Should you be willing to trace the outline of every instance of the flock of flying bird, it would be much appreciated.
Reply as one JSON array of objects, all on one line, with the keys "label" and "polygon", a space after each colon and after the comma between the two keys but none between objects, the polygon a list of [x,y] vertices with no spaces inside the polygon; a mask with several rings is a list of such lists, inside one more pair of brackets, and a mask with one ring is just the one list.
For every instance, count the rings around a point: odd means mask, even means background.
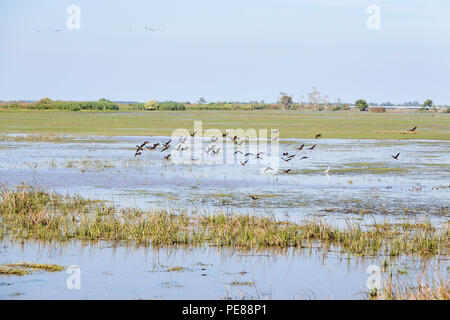
[{"label": "flock of flying bird", "polygon": [[[172,139],[170,139],[166,142],[150,144],[149,141],[145,141],[140,145],[136,145],[135,157],[140,156],[145,148],[151,151],[156,150],[158,146],[162,146],[160,152],[163,152],[167,150],[171,147]],[[184,143],[186,142],[187,136],[179,139],[179,144],[172,150],[181,151],[189,150],[189,146],[185,146]],[[236,135],[232,137],[226,133],[222,133],[222,138],[229,138],[234,143],[239,146],[245,141]],[[248,152],[244,154],[242,151],[238,150],[233,153],[236,154],[240,154],[244,155],[244,160],[239,162],[243,166],[245,166],[249,160],[248,156],[252,156],[255,154]],[[287,163],[295,158],[298,154],[289,154],[289,152],[282,152],[281,159]],[[204,150],[207,154],[216,155],[218,154],[221,148],[217,148],[217,145],[213,145]],[[305,148],[305,143],[295,149],[298,151],[307,150],[315,150],[317,144],[312,145],[311,147]],[[265,152],[258,152],[255,156],[255,159],[263,159],[262,156]],[[215,143],[220,138],[218,137],[211,138],[211,143]],[[170,152],[169,154],[163,156],[164,160],[169,160],[171,156]],[[397,155],[392,155],[392,159],[398,160],[400,153],[395,154]],[[282,170],[286,175],[293,169],[284,169]],[[321,133],[315,134],[315,139],[318,139],[322,137]],[[188,132],[193,139],[195,136],[196,132]],[[265,172],[274,170],[270,167],[266,167],[264,171]],[[407,131],[413,132],[418,128],[415,126]],[[303,160],[308,158],[307,156],[303,156],[298,159]],[[328,173],[330,169],[329,166],[323,173]],[[198,160],[198,158],[192,158],[192,162]],[[280,132],[277,129],[274,133]],[[271,140],[279,139],[276,137]]]}]

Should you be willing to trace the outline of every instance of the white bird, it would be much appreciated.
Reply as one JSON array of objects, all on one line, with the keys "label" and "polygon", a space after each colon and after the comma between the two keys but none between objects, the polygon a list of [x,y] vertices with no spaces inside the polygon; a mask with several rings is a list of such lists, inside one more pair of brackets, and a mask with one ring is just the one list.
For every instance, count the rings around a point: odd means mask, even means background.
[{"label": "white bird", "polygon": [[329,165],[328,167],[324,172],[325,174],[329,174],[328,173],[330,169]]}]

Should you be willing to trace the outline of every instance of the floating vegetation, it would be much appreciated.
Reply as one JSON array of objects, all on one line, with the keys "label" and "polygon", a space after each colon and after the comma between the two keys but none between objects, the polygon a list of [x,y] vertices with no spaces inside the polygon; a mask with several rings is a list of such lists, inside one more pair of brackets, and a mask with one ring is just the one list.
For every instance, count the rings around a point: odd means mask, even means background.
[{"label": "floating vegetation", "polygon": [[173,266],[175,267],[170,267],[166,269],[166,272],[181,272],[186,270],[186,268],[179,266]]},{"label": "floating vegetation", "polygon": [[39,270],[43,270],[49,272],[59,272],[64,270],[65,268],[64,267],[59,265],[51,264],[33,263],[21,262],[19,263],[9,264],[5,264],[5,266],[12,267],[17,267],[30,269]]},{"label": "floating vegetation", "polygon": [[0,277],[1,275],[14,276],[12,275],[19,276],[23,276],[28,274],[32,271],[28,270],[26,270],[19,268],[12,267],[8,267],[0,266]]}]

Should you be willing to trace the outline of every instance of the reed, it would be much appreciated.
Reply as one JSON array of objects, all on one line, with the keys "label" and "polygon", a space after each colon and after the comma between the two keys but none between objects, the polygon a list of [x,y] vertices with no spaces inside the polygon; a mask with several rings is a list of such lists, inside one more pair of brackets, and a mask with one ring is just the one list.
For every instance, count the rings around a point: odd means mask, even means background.
[{"label": "reed", "polygon": [[177,214],[164,210],[144,211],[137,209],[123,208],[119,209],[101,202],[87,200],[77,196],[64,196],[36,188],[3,188],[0,192],[0,216],[2,223],[0,229],[0,236],[23,240],[30,239],[66,241],[72,239],[83,240],[120,242],[126,245],[147,246],[153,245],[164,246],[182,245],[187,246],[198,246],[202,245],[234,247],[238,249],[267,248],[306,248],[319,247],[326,252],[332,247],[337,247],[343,252],[360,256],[371,255],[381,255],[393,257],[401,255],[419,255],[423,257],[448,254],[450,241],[448,223],[438,227],[427,223],[410,220],[399,223],[391,223],[387,222],[369,225],[348,222],[345,228],[331,225],[321,220],[306,220],[299,224],[262,216],[216,213],[210,215],[181,213]]}]

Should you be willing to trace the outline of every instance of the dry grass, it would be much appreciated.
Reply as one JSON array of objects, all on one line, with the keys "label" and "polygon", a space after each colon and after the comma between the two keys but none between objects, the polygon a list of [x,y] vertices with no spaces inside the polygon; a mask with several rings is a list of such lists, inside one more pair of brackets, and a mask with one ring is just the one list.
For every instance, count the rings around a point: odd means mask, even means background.
[{"label": "dry grass", "polygon": [[417,278],[417,283],[413,286],[406,284],[397,278],[389,278],[383,285],[378,294],[372,295],[372,299],[389,300],[450,300],[450,279],[444,280],[439,277],[437,280],[433,279],[429,281],[423,281],[423,279]]}]

